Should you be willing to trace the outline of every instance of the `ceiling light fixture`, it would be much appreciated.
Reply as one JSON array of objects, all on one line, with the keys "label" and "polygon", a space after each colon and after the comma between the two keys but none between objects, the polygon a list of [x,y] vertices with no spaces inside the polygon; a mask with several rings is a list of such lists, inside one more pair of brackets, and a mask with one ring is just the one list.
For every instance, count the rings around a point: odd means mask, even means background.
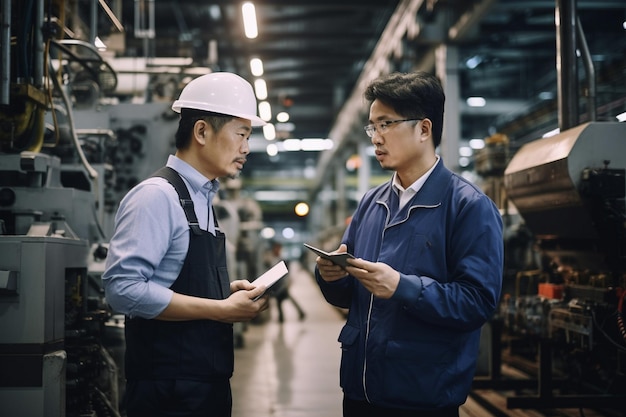
[{"label": "ceiling light fixture", "polygon": [[264,79],[256,79],[254,82],[255,88],[255,92],[257,99],[261,100],[265,100],[268,96],[267,87],[266,83]]},{"label": "ceiling light fixture", "polygon": [[471,107],[484,107],[486,104],[486,100],[482,97],[468,97],[466,101],[467,105]]},{"label": "ceiling light fixture", "polygon": [[266,101],[261,101],[258,106],[259,112],[259,116],[265,121],[270,121],[272,117],[271,108],[271,107],[270,103]]},{"label": "ceiling light fixture", "polygon": [[269,123],[263,126],[263,133],[266,140],[271,141],[275,139],[276,137],[276,133],[275,126]]},{"label": "ceiling light fixture", "polygon": [[254,39],[258,36],[258,32],[255,8],[254,4],[250,2],[246,2],[242,4],[242,9],[244,28],[245,36],[250,39]]},{"label": "ceiling light fixture", "polygon": [[257,58],[254,58],[250,60],[250,68],[253,75],[258,77],[263,75],[264,71],[263,67],[263,63],[261,59]]}]

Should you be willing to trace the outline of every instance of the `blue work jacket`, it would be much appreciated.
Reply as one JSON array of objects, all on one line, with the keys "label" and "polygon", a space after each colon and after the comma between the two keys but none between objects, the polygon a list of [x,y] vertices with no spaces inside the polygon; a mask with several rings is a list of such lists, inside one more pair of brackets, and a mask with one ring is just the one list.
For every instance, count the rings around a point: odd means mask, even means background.
[{"label": "blue work jacket", "polygon": [[438,163],[420,191],[391,219],[390,202],[394,198],[391,181],[370,190],[360,202],[342,239],[351,254],[369,261],[386,263],[400,273],[400,283],[391,299],[376,298],[351,275],[334,282],[323,282],[316,267],[316,279],[326,300],[336,306],[349,309],[347,321],[339,336],[342,352],[340,375],[340,384],[348,398],[368,401],[376,406],[412,409],[437,409],[458,406],[465,402],[475,372],[481,328],[490,318],[496,309],[501,290],[503,263],[502,218],[493,201],[475,186]]}]

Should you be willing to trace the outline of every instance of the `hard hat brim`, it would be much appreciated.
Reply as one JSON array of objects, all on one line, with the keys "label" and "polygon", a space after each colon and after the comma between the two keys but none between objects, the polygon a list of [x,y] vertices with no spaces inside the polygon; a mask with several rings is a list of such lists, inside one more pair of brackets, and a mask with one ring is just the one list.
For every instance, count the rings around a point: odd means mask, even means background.
[{"label": "hard hat brim", "polygon": [[238,112],[218,106],[213,106],[198,102],[191,102],[183,100],[176,100],[172,106],[172,110],[179,114],[183,108],[186,108],[214,113],[241,118],[243,119],[250,120],[253,127],[259,127],[268,124],[264,120],[257,116]]}]

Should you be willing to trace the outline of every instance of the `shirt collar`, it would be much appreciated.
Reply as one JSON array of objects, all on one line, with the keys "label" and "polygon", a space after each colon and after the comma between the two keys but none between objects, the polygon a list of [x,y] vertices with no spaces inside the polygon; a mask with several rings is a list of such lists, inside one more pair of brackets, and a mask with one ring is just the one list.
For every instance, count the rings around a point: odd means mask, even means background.
[{"label": "shirt collar", "polygon": [[392,180],[392,187],[395,193],[399,195],[408,190],[411,190],[413,194],[416,194],[422,187],[437,165],[440,159],[439,155],[434,155],[436,156],[436,160],[432,167],[425,173],[413,183],[405,189],[400,183],[396,172],[395,171]]},{"label": "shirt collar", "polygon": [[178,172],[181,176],[185,178],[191,189],[190,191],[197,192],[211,193],[214,194],[218,192],[220,183],[217,179],[209,180],[203,175],[189,164],[181,159],[174,155],[169,155],[166,165]]}]

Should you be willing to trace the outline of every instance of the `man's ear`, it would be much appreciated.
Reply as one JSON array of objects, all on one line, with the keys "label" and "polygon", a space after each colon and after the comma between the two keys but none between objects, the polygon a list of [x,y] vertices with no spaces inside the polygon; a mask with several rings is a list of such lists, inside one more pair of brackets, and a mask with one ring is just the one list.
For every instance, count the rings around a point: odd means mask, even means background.
[{"label": "man's ear", "polygon": [[432,122],[429,118],[424,118],[420,124],[420,141],[423,142],[427,140],[431,137],[432,137]]},{"label": "man's ear", "polygon": [[204,121],[203,120],[199,120],[194,124],[193,131],[193,139],[197,141],[201,144],[204,145],[206,142],[207,135],[210,128],[208,124]]}]

